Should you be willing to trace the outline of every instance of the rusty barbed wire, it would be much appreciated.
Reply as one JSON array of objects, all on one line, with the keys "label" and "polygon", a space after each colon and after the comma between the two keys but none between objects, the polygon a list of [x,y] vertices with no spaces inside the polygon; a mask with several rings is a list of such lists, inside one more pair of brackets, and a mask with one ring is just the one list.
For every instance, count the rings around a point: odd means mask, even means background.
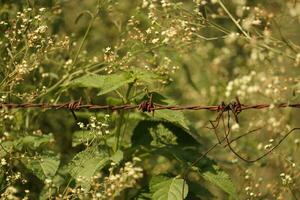
[{"label": "rusty barbed wire", "polygon": [[234,110],[238,113],[245,110],[254,109],[264,109],[272,107],[279,108],[300,108],[300,103],[291,104],[287,103],[271,104],[257,104],[253,105],[241,104],[238,100],[227,104],[223,102],[219,105],[186,105],[165,105],[161,104],[153,103],[151,99],[144,101],[137,105],[131,104],[116,105],[116,106],[109,105],[87,104],[82,104],[81,98],[79,101],[63,103],[54,104],[46,103],[0,103],[0,109],[27,109],[31,108],[50,109],[61,109],[78,110],[82,109],[95,110],[108,110],[112,111],[119,110],[132,110],[136,109],[140,110],[144,112],[152,112],[156,110],[203,110],[216,111],[218,112],[222,110],[224,111],[229,110],[229,106],[231,107],[230,110]]},{"label": "rusty barbed wire", "polygon": [[[300,103],[296,103],[292,104],[288,103],[270,104],[259,104],[249,105],[240,103],[240,102],[237,96],[236,100],[227,104],[223,102],[219,105],[207,105],[209,106],[201,105],[168,105],[158,104],[153,102],[152,93],[147,100],[143,101],[139,104],[126,104],[114,106],[110,105],[82,104],[82,100],[80,97],[79,101],[75,101],[71,102],[54,104],[44,103],[23,103],[19,104],[13,103],[0,103],[0,109],[27,109],[31,108],[52,109],[67,109],[71,111],[76,121],[77,119],[74,111],[82,109],[95,110],[107,110],[111,111],[122,110],[132,110],[137,109],[143,112],[152,112],[154,116],[154,111],[159,110],[192,110],[190,111],[205,110],[214,111],[218,113],[216,119],[209,121],[215,134],[218,141],[206,151],[198,158],[191,163],[184,171],[182,176],[184,181],[182,188],[182,199],[184,199],[184,186],[187,180],[187,176],[191,167],[195,165],[217,147],[225,143],[224,148],[229,148],[232,153],[240,159],[248,163],[253,163],[258,161],[265,157],[275,150],[291,133],[297,130],[300,130],[300,128],[293,128],[282,137],[276,145],[255,159],[249,159],[242,156],[231,146],[232,143],[247,135],[255,132],[261,128],[252,130],[246,133],[236,137],[230,140],[229,138],[231,130],[230,123],[230,112],[234,116],[235,122],[239,124],[238,115],[243,111],[253,109],[260,110],[273,107],[276,108],[300,108]],[[223,123],[224,134],[223,138],[219,138],[216,130],[219,126],[221,120]],[[227,127],[225,124],[224,119],[224,115],[227,115]]]},{"label": "rusty barbed wire", "polygon": [[[261,155],[253,159],[246,158],[241,155],[235,150],[231,144],[235,142],[241,138],[257,131],[262,128],[257,128],[249,131],[236,137],[232,139],[229,139],[231,133],[230,116],[230,112],[234,117],[235,123],[239,123],[238,116],[243,110],[254,109],[263,109],[271,107],[284,108],[289,108],[287,107],[296,108],[300,108],[300,104],[294,104],[282,103],[274,105],[270,104],[266,104],[246,105],[240,103],[238,97],[236,97],[236,101],[226,104],[223,102],[218,106],[207,106],[208,110],[217,111],[217,115],[215,120],[209,120],[212,127],[206,127],[210,129],[213,129],[218,142],[213,145],[208,149],[198,158],[193,161],[184,171],[182,175],[183,179],[182,194],[182,199],[184,199],[184,192],[185,188],[184,186],[187,181],[187,177],[190,169],[194,166],[201,160],[206,157],[209,153],[217,147],[225,143],[224,148],[228,148],[233,154],[241,160],[247,163],[253,163],[258,161],[264,158],[271,153],[280,146],[280,145],[289,135],[295,131],[300,130],[300,128],[293,128],[286,133],[284,135],[277,143],[268,150]],[[217,133],[217,130],[220,124],[220,120],[223,126],[224,132],[223,138],[220,138]],[[227,123],[225,122],[224,115],[225,115],[227,119]],[[206,109],[203,106],[202,109]]]}]

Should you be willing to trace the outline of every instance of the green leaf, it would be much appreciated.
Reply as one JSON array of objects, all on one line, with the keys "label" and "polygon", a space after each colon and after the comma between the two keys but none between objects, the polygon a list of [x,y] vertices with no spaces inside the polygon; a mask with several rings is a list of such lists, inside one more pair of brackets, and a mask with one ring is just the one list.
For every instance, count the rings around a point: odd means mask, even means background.
[{"label": "green leaf", "polygon": [[[186,131],[190,132],[189,126],[189,122],[186,119],[184,115],[183,111],[167,110],[156,110],[154,113],[154,118],[152,117],[152,113],[148,113],[148,116],[151,117],[152,120],[162,120],[167,121],[180,126],[186,130]],[[176,103],[175,101],[164,96],[158,93],[154,92],[152,94],[153,102],[156,103],[166,105],[175,105]],[[150,98],[146,95],[145,95],[141,98],[136,100],[139,100],[141,103],[143,100],[147,100]]]},{"label": "green leaf", "polygon": [[44,174],[41,166],[39,160],[35,160],[25,161],[25,159],[22,160],[23,163],[29,171],[31,171],[35,176],[41,180],[45,180],[46,178],[46,176]]},{"label": "green leaf", "polygon": [[102,95],[117,89],[129,83],[135,82],[135,78],[129,73],[125,72],[121,73],[108,75],[97,75],[93,74],[84,76],[76,79],[65,85],[62,86],[65,87],[76,87],[95,88],[100,89],[100,91],[97,95]]},{"label": "green leaf", "polygon": [[108,154],[102,151],[99,151],[97,146],[91,146],[93,147],[89,147],[83,151],[80,152],[74,156],[74,157],[67,167],[67,170],[75,180],[80,177],[84,178],[84,181],[80,182],[77,182],[77,184],[82,186],[86,191],[88,191],[90,187],[90,181],[92,177],[96,172],[104,167],[109,161],[109,159]]},{"label": "green leaf", "polygon": [[138,68],[135,68],[132,72],[133,74],[133,78],[134,76],[137,80],[142,81],[149,83],[153,83],[155,80],[159,79],[159,75],[156,74],[151,71],[146,70]]},{"label": "green leaf", "polygon": [[157,118],[162,119],[178,125],[179,125],[185,129],[189,131],[188,123],[182,111],[164,110],[157,110],[154,115],[156,119]]},{"label": "green leaf", "polygon": [[6,170],[2,168],[2,165],[0,168],[0,187],[2,188],[5,182],[5,176],[6,178],[5,174]]},{"label": "green leaf", "polygon": [[115,152],[110,159],[114,162],[117,163],[119,163],[123,160],[124,154],[122,151],[119,150]]},{"label": "green leaf", "polygon": [[[182,197],[186,197],[188,193],[188,186],[185,182],[185,185],[183,179],[174,178],[170,178],[162,176],[157,176],[159,177],[154,177],[150,182],[150,190],[152,194],[152,199],[155,200],[182,200]],[[183,189],[183,183],[184,185],[184,195],[182,195]]]},{"label": "green leaf", "polygon": [[58,156],[56,156],[53,152],[52,155],[48,154],[49,155],[43,155],[41,161],[40,160],[40,165],[42,169],[45,176],[48,177],[53,177],[56,173],[60,164],[60,160]]},{"label": "green leaf", "polygon": [[13,151],[14,143],[13,141],[5,141],[1,142],[0,152],[0,156],[1,158],[5,157],[5,156]]},{"label": "green leaf", "polygon": [[149,193],[143,192],[145,193],[141,193],[137,195],[134,199],[137,200],[151,200],[151,194]]},{"label": "green leaf", "polygon": [[29,135],[24,137],[23,137],[19,139],[14,142],[14,145],[16,149],[21,150],[24,148],[25,148],[29,149],[34,150],[41,146],[49,143],[53,140],[52,136],[48,135],[40,135],[42,136],[34,135]]},{"label": "green leaf", "polygon": [[73,133],[72,142],[72,146],[76,146],[83,143],[86,143],[94,139],[95,139],[96,136],[94,132],[89,130],[79,130],[81,131],[76,131]]},{"label": "green leaf", "polygon": [[215,197],[205,186],[201,185],[201,182],[196,180],[194,181],[196,182],[190,182],[188,183],[189,187],[189,195],[190,199],[216,199],[216,195]]},{"label": "green leaf", "polygon": [[237,197],[237,193],[234,185],[231,179],[228,174],[221,170],[215,164],[213,167],[206,171],[202,173],[203,177],[208,181],[217,186],[232,197],[232,198],[236,198]]},{"label": "green leaf", "polygon": [[58,156],[54,152],[50,152],[48,151],[41,155],[39,159],[32,159],[28,160],[27,158],[22,159],[23,164],[36,176],[41,180],[45,180],[48,177],[53,177],[56,173],[58,169],[60,162],[60,160]]},{"label": "green leaf", "polygon": [[[180,126],[173,124],[173,123],[160,120],[157,119],[147,118],[147,120],[140,121],[136,126],[133,131],[133,134],[131,138],[132,144],[134,146],[144,145],[145,146],[150,145],[153,140],[157,139],[157,136],[155,139],[151,134],[151,130],[156,129],[159,125],[160,124],[164,126],[165,130],[168,130],[167,136],[168,134],[168,142],[170,145],[170,138],[172,141],[171,144],[174,144],[174,140],[171,139],[169,133],[171,133],[174,135],[173,139],[176,137],[176,144],[180,145],[187,146],[199,145],[199,143],[190,133]],[[163,142],[167,142],[165,137]],[[160,140],[160,144],[162,142],[161,138]],[[153,144],[156,142],[152,143]]]},{"label": "green leaf", "polygon": [[106,102],[109,106],[110,105],[114,106],[123,104],[123,100],[119,98],[112,97],[108,97],[106,98]]},{"label": "green leaf", "polygon": [[178,144],[177,143],[177,137],[168,129],[163,126],[163,124],[158,124],[158,126],[150,129],[150,133],[153,139],[151,143],[152,146],[161,147],[169,144],[174,145]]}]

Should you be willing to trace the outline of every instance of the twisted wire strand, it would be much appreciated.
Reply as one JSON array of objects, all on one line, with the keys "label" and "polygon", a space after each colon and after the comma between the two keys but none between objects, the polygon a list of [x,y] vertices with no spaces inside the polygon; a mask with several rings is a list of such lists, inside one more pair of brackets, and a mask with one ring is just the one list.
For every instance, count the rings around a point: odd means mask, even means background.
[{"label": "twisted wire strand", "polygon": [[[27,109],[31,108],[50,109],[63,109],[78,110],[82,109],[93,110],[108,110],[112,111],[119,110],[132,110],[137,109],[141,110],[145,112],[152,112],[156,110],[202,110],[217,111],[226,110],[228,105],[231,105],[233,110],[234,110],[238,113],[242,111],[251,109],[255,109],[259,110],[269,108],[273,105],[269,104],[262,104],[248,105],[242,104],[235,102],[229,104],[213,105],[209,106],[201,105],[165,105],[154,103],[152,103],[147,100],[137,105],[131,104],[126,104],[114,106],[110,105],[86,104],[82,104],[81,99],[80,101],[63,103],[56,104],[42,103],[22,103],[18,104],[14,103],[0,103],[0,109]],[[292,104],[285,103],[275,104],[275,108],[300,108],[300,103]]]}]

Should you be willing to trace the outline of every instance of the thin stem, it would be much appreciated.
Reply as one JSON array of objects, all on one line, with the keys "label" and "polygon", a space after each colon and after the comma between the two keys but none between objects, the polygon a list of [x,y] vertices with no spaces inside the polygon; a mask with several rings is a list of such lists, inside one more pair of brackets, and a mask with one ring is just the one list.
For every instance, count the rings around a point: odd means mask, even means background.
[{"label": "thin stem", "polygon": [[[231,14],[226,7],[222,2],[223,1],[219,0],[218,1],[219,4],[226,13],[236,26],[242,33],[246,38],[247,40],[251,40],[251,39],[250,35],[246,32],[238,22]],[[260,44],[260,43],[256,45],[259,47],[261,47],[274,52],[275,53],[279,54],[280,55],[284,55],[289,58],[293,60],[296,58],[293,56],[287,55],[289,54],[284,53],[281,51],[271,47],[269,45],[265,44]]]},{"label": "thin stem", "polygon": [[289,183],[288,187],[292,195],[295,200],[299,200],[298,199],[293,189],[290,185]]},{"label": "thin stem", "polygon": [[124,110],[120,111],[120,116],[118,126],[116,131],[116,135],[115,137],[116,143],[115,152],[119,149],[120,145],[121,127],[122,128],[124,117],[124,111],[122,111]]},{"label": "thin stem", "polygon": [[90,31],[92,26],[95,19],[96,18],[92,15],[91,14],[91,19],[86,31],[84,36],[79,47],[75,56],[74,59],[72,66],[73,67],[74,67],[78,59],[80,53],[83,47],[84,42],[85,42]]},{"label": "thin stem", "polygon": [[219,4],[229,17],[234,23],[237,27],[243,34],[247,39],[251,39],[251,38],[245,31],[238,22],[231,14],[226,7],[222,2],[223,1],[219,0],[218,1]]},{"label": "thin stem", "polygon": [[[124,112],[123,109],[120,113],[120,117],[118,126],[116,132],[116,146],[115,150],[116,152],[119,148],[122,142],[124,135],[124,131],[122,135],[121,132],[122,126],[124,122]],[[135,82],[135,81],[131,83],[129,83],[127,91],[125,96],[125,100],[126,102],[124,103],[128,103],[129,96],[132,88]],[[125,125],[126,128],[126,124]],[[126,120],[125,122],[126,123]]]}]

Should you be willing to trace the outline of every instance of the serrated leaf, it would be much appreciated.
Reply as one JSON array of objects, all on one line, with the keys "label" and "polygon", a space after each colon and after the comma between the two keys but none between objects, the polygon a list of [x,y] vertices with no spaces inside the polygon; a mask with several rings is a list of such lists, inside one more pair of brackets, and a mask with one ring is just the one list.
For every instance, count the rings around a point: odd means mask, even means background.
[{"label": "serrated leaf", "polygon": [[157,110],[154,115],[156,119],[157,118],[162,119],[178,125],[179,125],[185,129],[189,131],[188,123],[182,111],[166,110]]},{"label": "serrated leaf", "polygon": [[35,176],[41,180],[45,180],[46,176],[44,174],[39,161],[37,160],[33,160],[27,161],[23,159],[22,161],[24,165],[25,165],[27,169],[31,171]]},{"label": "serrated leaf", "polygon": [[161,124],[174,135],[174,138],[176,135],[176,144],[181,145],[193,146],[194,145],[199,145],[199,142],[187,131],[182,127],[170,122],[156,118],[148,118],[145,120],[143,120],[138,123],[134,129],[133,134],[131,138],[132,144],[133,146],[138,145],[150,145],[154,138],[151,135],[150,130],[156,128],[160,124]]},{"label": "serrated leaf", "polygon": [[[155,200],[182,200],[182,197],[186,197],[188,193],[188,186],[185,182],[185,185],[183,179],[171,178],[164,177],[162,176],[158,176],[160,177],[155,177],[154,180],[151,180],[150,185],[150,190],[152,194],[152,199]],[[183,189],[183,184],[184,184],[184,195],[182,195]]]},{"label": "serrated leaf", "polygon": [[85,181],[79,182],[76,183],[79,185],[87,191],[90,187],[90,181],[89,181],[96,172],[97,171],[101,169],[109,162],[109,158],[107,153],[98,150],[97,146],[91,146],[93,147],[89,147],[83,151],[82,151],[75,155],[75,156],[69,164],[67,168],[67,170],[75,180],[80,176],[84,178]]},{"label": "serrated leaf", "polygon": [[73,86],[79,87],[96,88],[100,89],[100,91],[97,95],[102,95],[117,89],[129,83],[135,82],[135,78],[129,73],[124,72],[124,73],[113,74],[109,75],[96,75],[94,74],[88,75],[75,79],[69,83],[65,85],[62,86],[65,87],[75,87]]},{"label": "serrated leaf", "polygon": [[49,154],[47,155],[42,156],[42,160],[40,162],[41,167],[45,176],[48,177],[53,177],[56,173],[60,164],[60,159],[54,154],[53,154],[50,156]]},{"label": "serrated leaf", "polygon": [[14,141],[14,145],[16,149],[20,150],[24,148],[26,148],[34,150],[42,145],[47,144],[52,140],[52,137],[49,135],[40,135],[42,136],[34,135],[29,135],[24,137],[17,139],[19,140]]},{"label": "serrated leaf", "polygon": [[212,168],[202,173],[203,177],[208,181],[217,186],[232,197],[232,198],[236,198],[237,197],[237,193],[234,185],[231,179],[228,174],[221,170],[215,165]]},{"label": "serrated leaf", "polygon": [[176,145],[177,143],[176,141],[177,137],[169,130],[162,125],[164,124],[159,124],[157,127],[153,128],[150,129],[150,133],[153,139],[151,143],[152,146],[160,147],[171,144],[172,145]]},{"label": "serrated leaf", "polygon": [[13,151],[14,143],[13,141],[3,141],[2,143],[1,141],[0,156],[1,158],[5,157],[7,154],[12,152]]},{"label": "serrated leaf", "polygon": [[53,177],[56,173],[58,169],[60,162],[60,161],[59,157],[56,156],[54,152],[47,152],[41,156],[40,157],[39,159],[34,159],[28,160],[24,158],[25,159],[22,159],[23,164],[36,176],[41,180],[45,180],[48,177]]},{"label": "serrated leaf", "polygon": [[73,133],[72,142],[72,146],[76,146],[83,143],[86,143],[94,139],[95,139],[95,133],[89,130],[79,130],[81,131],[76,131]]},{"label": "serrated leaf", "polygon": [[[154,119],[153,119],[152,114],[153,113],[148,113],[148,116],[152,118],[152,120],[159,120],[164,120],[175,124],[180,126],[186,130],[186,131],[190,132],[189,125],[189,124],[185,117],[183,112],[182,111],[170,110],[156,110],[154,113]],[[177,103],[171,99],[169,99],[158,93],[154,92],[153,91],[152,96],[153,102],[156,103],[166,105],[174,105]],[[150,98],[146,95],[143,96],[143,97],[138,100],[140,101],[147,100]]]},{"label": "serrated leaf", "polygon": [[156,74],[151,71],[146,70],[137,68],[133,70],[133,75],[137,80],[142,81],[149,83],[153,83],[155,80],[159,79],[159,75]]}]

